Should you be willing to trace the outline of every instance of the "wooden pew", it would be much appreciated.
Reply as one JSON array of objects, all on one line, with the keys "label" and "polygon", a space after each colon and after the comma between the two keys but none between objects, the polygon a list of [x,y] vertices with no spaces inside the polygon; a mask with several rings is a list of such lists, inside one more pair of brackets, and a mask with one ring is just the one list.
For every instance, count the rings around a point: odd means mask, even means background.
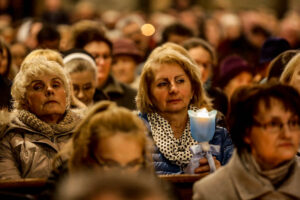
[{"label": "wooden pew", "polygon": [[29,179],[9,180],[0,180],[0,199],[37,199],[37,195],[46,188],[46,179],[32,178],[27,178]]},{"label": "wooden pew", "polygon": [[[9,180],[0,180],[0,200],[3,196],[16,195],[15,197],[10,199],[37,199],[37,195],[46,188],[46,179],[34,178],[27,178],[29,179]],[[191,200],[192,196],[192,189],[194,182],[200,179],[206,175],[184,174],[173,174],[171,175],[159,175],[159,178],[170,183],[174,188],[180,200]]]},{"label": "wooden pew", "polygon": [[174,188],[174,189],[178,194],[180,200],[191,200],[193,192],[192,189],[194,182],[198,181],[200,179],[208,174],[208,173],[203,175],[189,174],[179,174],[163,175],[159,175],[159,178],[168,182],[172,184]]}]

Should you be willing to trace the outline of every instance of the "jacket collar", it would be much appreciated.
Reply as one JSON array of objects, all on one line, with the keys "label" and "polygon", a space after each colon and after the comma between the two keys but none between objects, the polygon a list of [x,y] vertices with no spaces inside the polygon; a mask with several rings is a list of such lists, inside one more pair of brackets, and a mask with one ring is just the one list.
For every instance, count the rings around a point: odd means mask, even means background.
[{"label": "jacket collar", "polygon": [[106,96],[110,96],[109,94],[111,93],[115,93],[124,94],[124,91],[122,87],[121,88],[121,83],[116,80],[112,75],[109,75],[109,76],[106,83],[105,84],[101,89]]},{"label": "jacket collar", "polygon": [[235,150],[231,160],[228,164],[228,168],[230,169],[229,173],[234,185],[241,197],[241,199],[255,199],[267,193],[276,191],[294,197],[300,198],[299,186],[300,174],[300,169],[299,162],[296,161],[292,168],[293,168],[291,174],[279,188],[275,189],[269,180],[259,175],[260,174],[251,173],[246,169],[244,165],[241,161],[239,156],[236,150]]}]

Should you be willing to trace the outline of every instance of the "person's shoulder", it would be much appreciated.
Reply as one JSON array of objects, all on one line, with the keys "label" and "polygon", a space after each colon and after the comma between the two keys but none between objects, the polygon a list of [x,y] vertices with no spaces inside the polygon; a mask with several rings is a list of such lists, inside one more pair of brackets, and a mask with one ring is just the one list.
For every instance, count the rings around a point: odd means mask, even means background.
[{"label": "person's shoulder", "polygon": [[124,91],[125,94],[131,94],[135,96],[136,96],[137,92],[137,90],[124,83],[119,82],[120,85]]},{"label": "person's shoulder", "polygon": [[232,189],[233,185],[231,182],[229,170],[227,166],[223,166],[225,167],[222,167],[212,174],[208,175],[205,177],[196,182],[195,183],[193,187],[193,200],[208,199],[212,199],[216,200],[221,199],[229,199],[225,197],[229,192]]}]

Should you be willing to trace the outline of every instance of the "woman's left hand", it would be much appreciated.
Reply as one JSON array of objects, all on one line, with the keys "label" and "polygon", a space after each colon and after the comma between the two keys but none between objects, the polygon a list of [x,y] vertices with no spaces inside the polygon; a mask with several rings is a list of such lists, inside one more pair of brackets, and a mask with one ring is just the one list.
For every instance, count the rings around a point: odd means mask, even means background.
[{"label": "woman's left hand", "polygon": [[[211,172],[210,171],[210,169],[207,158],[201,158],[199,161],[200,166],[197,168],[196,168],[194,172],[197,174],[202,174]],[[213,156],[214,162],[217,170],[221,165],[220,162],[216,159],[217,158]]]}]

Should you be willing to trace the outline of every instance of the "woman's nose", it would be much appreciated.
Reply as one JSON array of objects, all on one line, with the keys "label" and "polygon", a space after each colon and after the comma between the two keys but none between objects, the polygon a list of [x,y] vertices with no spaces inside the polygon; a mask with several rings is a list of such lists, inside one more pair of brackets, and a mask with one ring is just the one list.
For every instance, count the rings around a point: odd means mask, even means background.
[{"label": "woman's nose", "polygon": [[77,96],[78,99],[82,99],[84,96],[84,94],[82,90],[80,89]]},{"label": "woman's nose", "polygon": [[50,86],[48,86],[46,90],[46,96],[49,96],[54,94],[54,91],[52,87]]},{"label": "woman's nose", "polygon": [[98,57],[96,61],[99,66],[100,66],[104,65],[105,59],[103,57],[99,57],[99,59]]},{"label": "woman's nose", "polygon": [[175,83],[171,83],[169,87],[170,87],[169,90],[170,93],[176,93],[178,90],[178,88],[176,84]]},{"label": "woman's nose", "polygon": [[284,124],[282,127],[282,133],[285,138],[290,138],[292,134],[292,132],[287,124]]}]

